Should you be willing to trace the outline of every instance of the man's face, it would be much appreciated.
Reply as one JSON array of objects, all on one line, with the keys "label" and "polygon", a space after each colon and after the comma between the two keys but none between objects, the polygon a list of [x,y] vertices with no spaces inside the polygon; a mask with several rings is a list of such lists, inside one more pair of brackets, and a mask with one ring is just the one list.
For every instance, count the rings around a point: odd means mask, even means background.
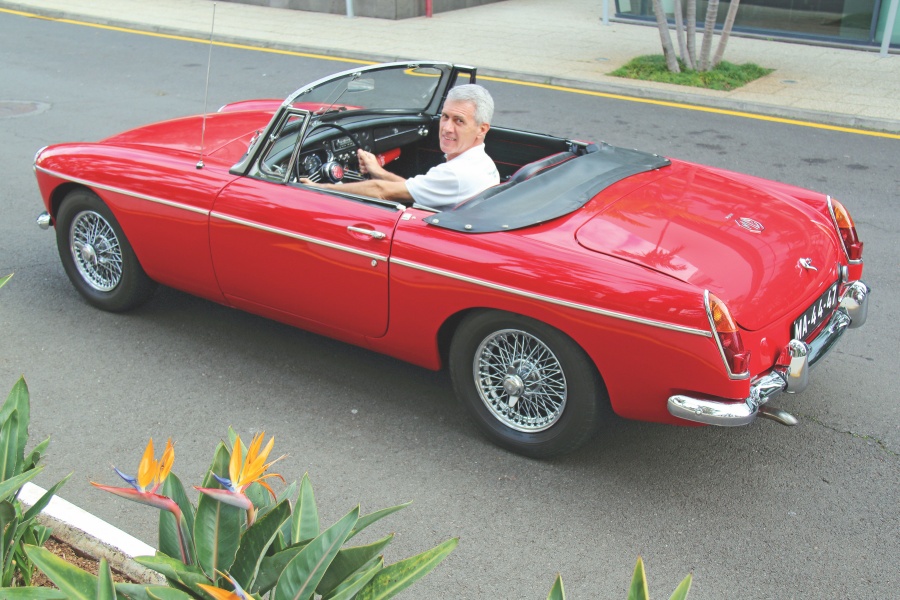
[{"label": "man's face", "polygon": [[477,125],[474,117],[475,109],[474,103],[467,101],[450,101],[445,102],[441,116],[440,127],[440,148],[446,155],[448,161],[469,149],[483,142],[484,136],[489,128],[489,124],[485,123]]}]

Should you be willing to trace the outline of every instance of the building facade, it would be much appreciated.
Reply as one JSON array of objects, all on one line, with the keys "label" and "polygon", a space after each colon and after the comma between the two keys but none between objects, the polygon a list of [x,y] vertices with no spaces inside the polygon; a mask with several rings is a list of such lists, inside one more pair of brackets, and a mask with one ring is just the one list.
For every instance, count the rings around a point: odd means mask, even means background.
[{"label": "building facade", "polygon": [[[764,36],[796,38],[843,44],[871,46],[882,46],[892,4],[899,0],[740,0],[734,27],[735,31]],[[616,0],[616,17],[626,19],[655,20],[652,0]],[[900,48],[900,15],[894,17],[893,29],[890,39],[890,48]],[[729,0],[721,0],[717,13],[719,26],[723,22],[730,4]],[[697,16],[701,26],[706,13],[707,0],[697,0]],[[664,8],[671,19],[674,5],[673,0],[662,0]],[[686,6],[687,0],[682,0],[682,7]]]}]

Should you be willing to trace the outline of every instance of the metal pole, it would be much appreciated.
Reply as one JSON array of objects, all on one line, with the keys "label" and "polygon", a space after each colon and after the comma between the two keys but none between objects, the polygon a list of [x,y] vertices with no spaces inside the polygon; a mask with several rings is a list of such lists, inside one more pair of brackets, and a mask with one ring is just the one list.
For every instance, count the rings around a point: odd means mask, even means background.
[{"label": "metal pole", "polygon": [[900,0],[891,0],[887,18],[885,25],[881,47],[880,56],[884,57],[888,56],[888,51],[893,34],[898,10],[898,4],[900,4]]},{"label": "metal pole", "polygon": [[352,18],[354,17],[353,6],[353,0],[346,0],[346,14],[347,18]]},{"label": "metal pole", "polygon": [[603,0],[602,5],[602,22],[604,26],[610,26],[609,17],[609,0]]}]

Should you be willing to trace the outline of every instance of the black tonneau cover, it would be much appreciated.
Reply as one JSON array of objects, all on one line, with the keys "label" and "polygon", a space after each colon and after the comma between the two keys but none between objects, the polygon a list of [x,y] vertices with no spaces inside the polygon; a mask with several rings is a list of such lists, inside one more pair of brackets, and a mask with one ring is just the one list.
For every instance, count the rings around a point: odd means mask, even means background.
[{"label": "black tonneau cover", "polygon": [[555,167],[543,171],[531,178],[517,183],[510,182],[489,188],[484,192],[452,208],[423,219],[429,224],[465,233],[484,233],[518,229],[543,223],[575,211],[604,189],[629,176],[670,165],[670,161],[662,156],[602,144],[594,151],[567,161]]}]

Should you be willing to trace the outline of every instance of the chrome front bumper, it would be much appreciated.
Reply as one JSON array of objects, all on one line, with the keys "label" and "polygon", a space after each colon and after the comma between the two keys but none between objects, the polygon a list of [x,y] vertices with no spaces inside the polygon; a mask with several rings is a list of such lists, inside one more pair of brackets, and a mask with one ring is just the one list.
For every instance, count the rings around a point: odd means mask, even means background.
[{"label": "chrome front bumper", "polygon": [[48,212],[44,211],[37,217],[36,221],[38,225],[41,229],[46,230],[52,225],[52,217]]},{"label": "chrome front bumper", "polygon": [[777,365],[768,373],[757,378],[751,383],[750,395],[742,401],[715,400],[695,398],[684,395],[672,395],[667,402],[669,414],[690,421],[719,426],[741,426],[751,423],[759,416],[773,419],[787,425],[796,424],[796,419],[785,411],[764,406],[770,398],[780,393],[800,393],[807,387],[809,380],[809,369],[828,353],[847,328],[861,327],[867,319],[868,296],[871,290],[863,281],[857,281],[850,284],[841,298],[840,306],[820,333],[808,343],[798,340],[790,340]]}]

